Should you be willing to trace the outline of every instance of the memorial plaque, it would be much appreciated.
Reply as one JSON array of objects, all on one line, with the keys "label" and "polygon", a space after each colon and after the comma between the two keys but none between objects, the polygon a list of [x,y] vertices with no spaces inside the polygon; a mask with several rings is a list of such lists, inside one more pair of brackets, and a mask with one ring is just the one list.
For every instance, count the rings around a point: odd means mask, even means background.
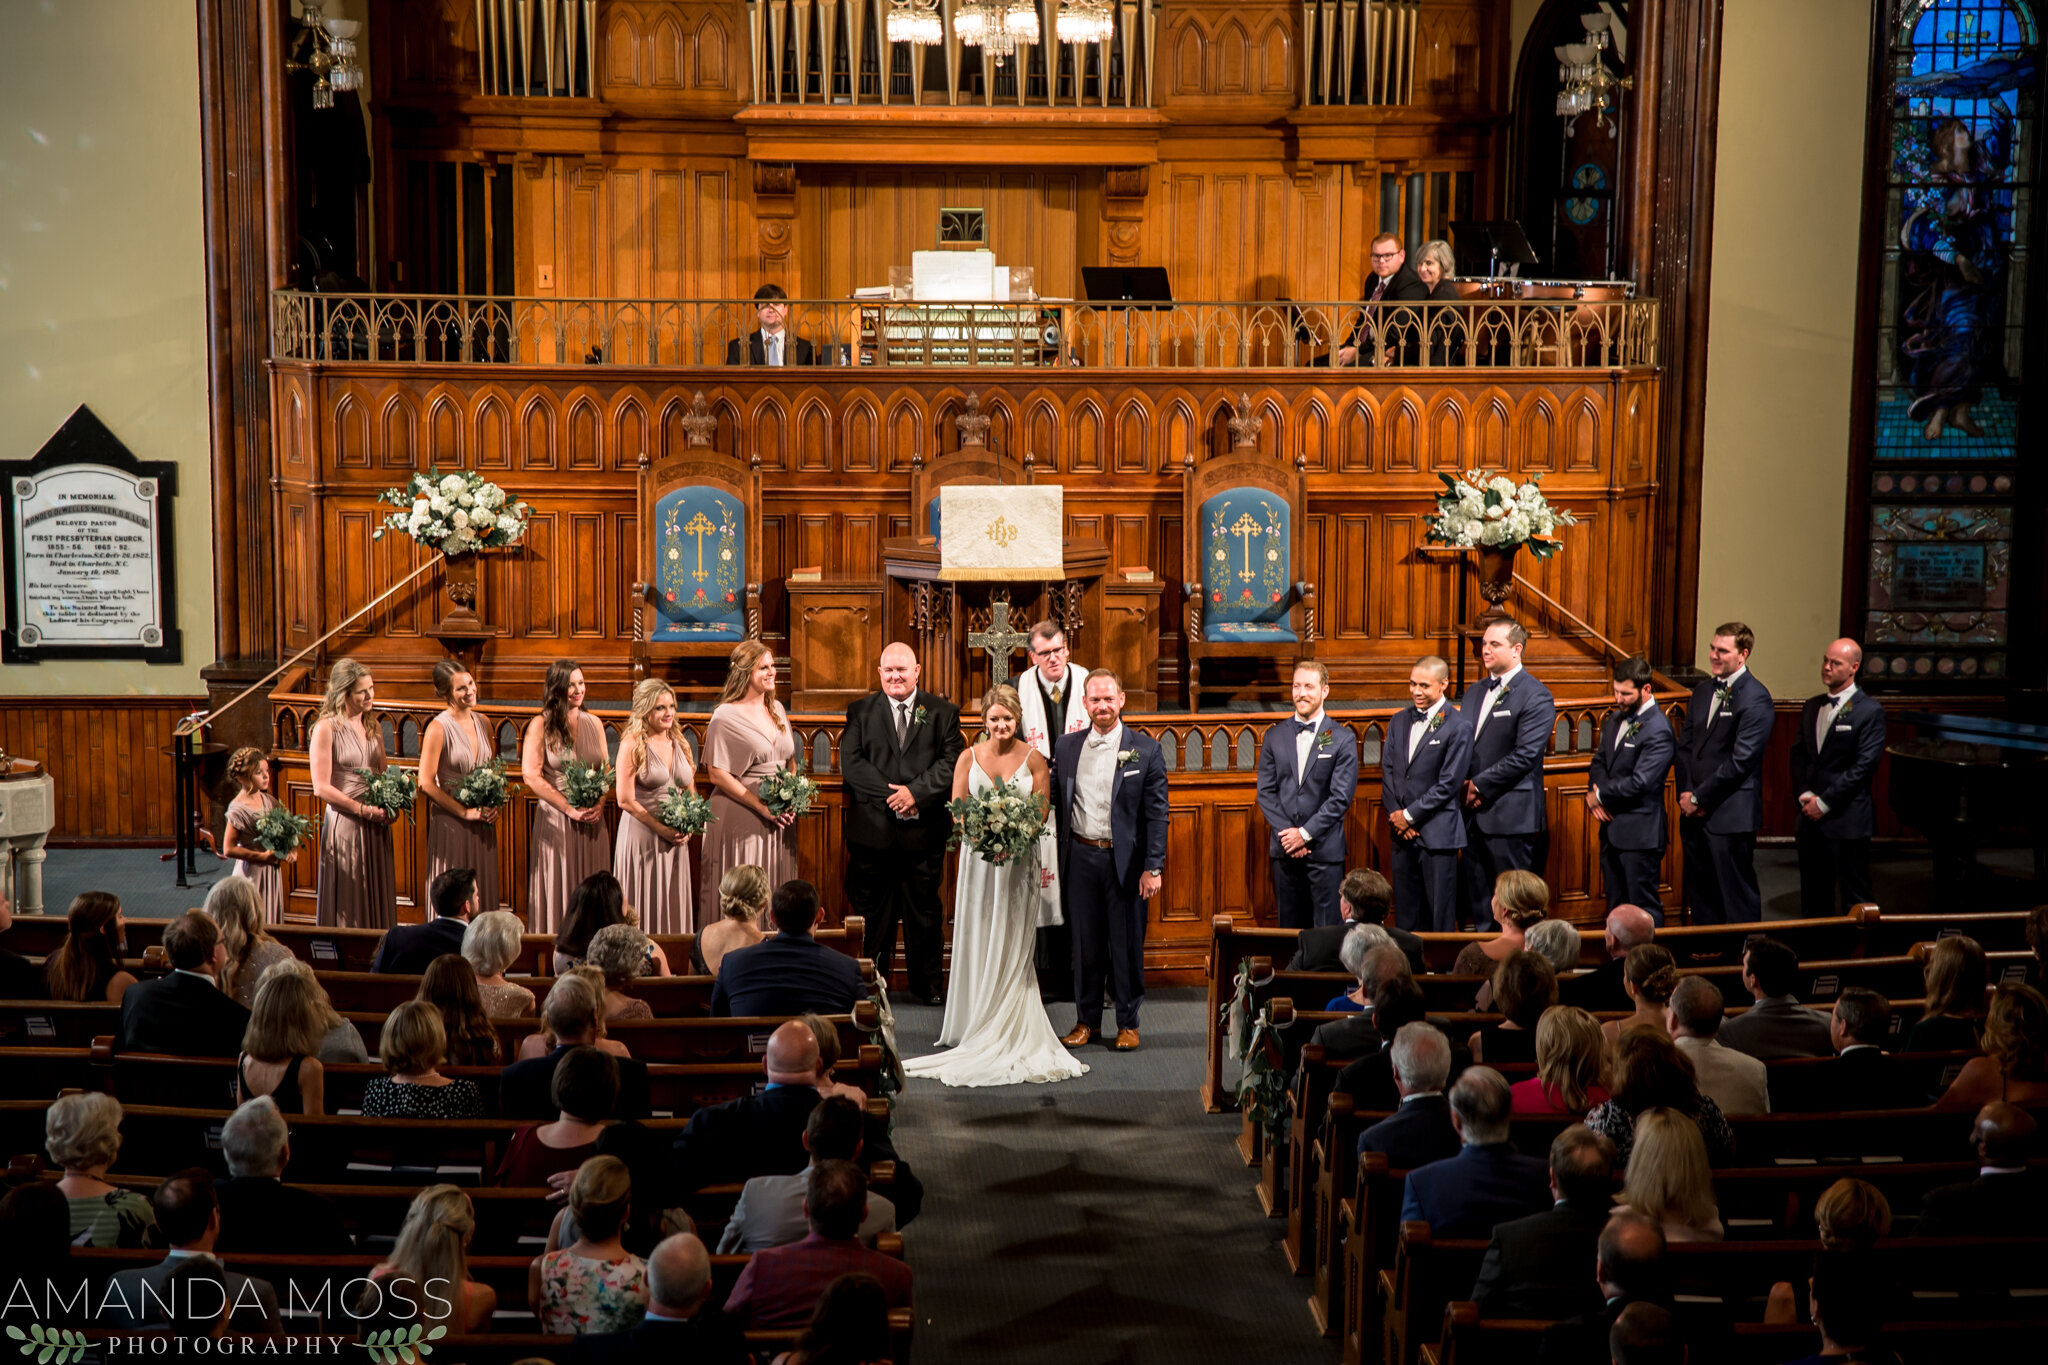
[{"label": "memorial plaque", "polygon": [[28,663],[47,658],[131,658],[172,664],[181,660],[181,643],[175,620],[171,515],[176,469],[171,462],[141,462],[83,405],[30,461],[0,463],[0,513],[5,536],[6,624],[0,652],[8,663]]},{"label": "memorial plaque", "polygon": [[1899,543],[1894,550],[1895,569],[1890,595],[1892,611],[1936,611],[1980,608],[1985,605],[1986,581],[1986,548],[1983,544],[1935,543]]}]

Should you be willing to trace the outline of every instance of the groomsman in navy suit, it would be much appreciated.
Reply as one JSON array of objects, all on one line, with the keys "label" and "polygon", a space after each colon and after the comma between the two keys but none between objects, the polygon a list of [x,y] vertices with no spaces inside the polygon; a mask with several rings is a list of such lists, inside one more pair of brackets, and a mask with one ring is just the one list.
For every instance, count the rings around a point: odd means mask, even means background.
[{"label": "groomsman in navy suit", "polygon": [[1657,706],[1652,687],[1652,668],[1642,656],[1634,656],[1615,666],[1612,689],[1618,706],[1603,722],[1599,742],[1591,761],[1586,806],[1599,827],[1601,872],[1608,908],[1633,904],[1645,910],[1659,928],[1665,923],[1659,895],[1660,868],[1667,837],[1663,790],[1675,756],[1675,738],[1667,718]]},{"label": "groomsman in navy suit", "polygon": [[1472,736],[1466,722],[1445,699],[1450,667],[1442,657],[1426,656],[1410,671],[1409,692],[1413,706],[1392,716],[1382,754],[1382,797],[1392,828],[1394,911],[1397,926],[1408,931],[1456,931],[1459,850],[1466,846],[1466,827],[1458,805],[1472,757]]},{"label": "groomsman in navy suit", "polygon": [[1356,789],[1358,762],[1356,740],[1348,728],[1330,722],[1323,710],[1330,688],[1327,667],[1317,660],[1297,662],[1290,685],[1295,719],[1269,727],[1261,747],[1257,773],[1258,804],[1270,828],[1269,849],[1280,927],[1297,929],[1336,925],[1340,918],[1339,893],[1345,869],[1344,823]]},{"label": "groomsman in navy suit", "polygon": [[1491,898],[1496,878],[1507,869],[1529,869],[1542,876],[1547,855],[1547,820],[1542,762],[1555,724],[1555,702],[1549,690],[1521,667],[1528,632],[1516,622],[1502,619],[1483,631],[1479,654],[1488,676],[1467,691],[1459,709],[1474,738],[1472,770],[1462,789],[1468,840],[1461,878],[1466,909],[1472,929],[1492,928]]},{"label": "groomsman in navy suit", "polygon": [[1774,722],[1773,697],[1745,666],[1755,641],[1748,625],[1733,621],[1717,628],[1710,640],[1708,658],[1710,677],[1693,692],[1675,760],[1687,897],[1695,924],[1755,922],[1763,915],[1753,860],[1755,839],[1761,823],[1760,768]]},{"label": "groomsman in navy suit", "polygon": [[1148,901],[1162,888],[1168,814],[1167,771],[1161,749],[1152,738],[1120,723],[1125,694],[1115,673],[1099,669],[1088,675],[1082,696],[1092,724],[1088,729],[1062,735],[1055,742],[1051,776],[1054,803],[1064,814],[1058,828],[1060,875],[1074,947],[1076,1025],[1062,1040],[1070,1048],[1085,1045],[1100,1033],[1105,981],[1112,987],[1118,1029],[1114,1050],[1133,1051],[1139,1047],[1138,1017],[1143,998],[1143,951]]},{"label": "groomsman in navy suit", "polygon": [[1857,642],[1846,638],[1833,642],[1825,652],[1821,670],[1827,692],[1807,699],[1789,763],[1800,811],[1795,830],[1800,872],[1802,912],[1807,918],[1837,915],[1837,888],[1842,909],[1870,899],[1869,848],[1875,824],[1871,788],[1887,737],[1885,713],[1875,698],[1861,693],[1854,682],[1864,657]]}]

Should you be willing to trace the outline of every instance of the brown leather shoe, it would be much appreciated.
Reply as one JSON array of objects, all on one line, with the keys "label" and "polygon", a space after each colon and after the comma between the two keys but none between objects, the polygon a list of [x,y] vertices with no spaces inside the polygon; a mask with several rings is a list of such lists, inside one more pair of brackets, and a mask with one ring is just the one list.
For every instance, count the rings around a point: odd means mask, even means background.
[{"label": "brown leather shoe", "polygon": [[1085,1046],[1095,1038],[1095,1030],[1085,1025],[1076,1025],[1069,1033],[1062,1038],[1062,1044],[1070,1048]]},{"label": "brown leather shoe", "polygon": [[1113,1047],[1115,1051],[1126,1052],[1138,1050],[1140,1045],[1138,1029],[1133,1028],[1123,1028],[1118,1031]]}]

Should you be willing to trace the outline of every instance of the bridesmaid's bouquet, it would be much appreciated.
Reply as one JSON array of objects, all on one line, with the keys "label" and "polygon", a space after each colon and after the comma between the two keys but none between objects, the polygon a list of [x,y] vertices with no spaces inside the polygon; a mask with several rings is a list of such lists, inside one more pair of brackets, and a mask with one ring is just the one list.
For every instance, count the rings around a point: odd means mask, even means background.
[{"label": "bridesmaid's bouquet", "polygon": [[947,811],[954,821],[948,849],[966,846],[992,865],[1002,866],[1030,850],[1042,835],[1049,813],[1049,801],[1045,795],[1016,787],[1006,781],[949,801]]},{"label": "bridesmaid's bouquet", "polygon": [[778,816],[787,813],[802,815],[810,811],[819,789],[816,783],[807,776],[801,761],[786,768],[779,768],[763,779],[758,789],[759,796],[772,814]]},{"label": "bridesmaid's bouquet", "polygon": [[362,799],[365,804],[384,809],[394,821],[402,814],[409,820],[413,819],[417,798],[417,779],[413,770],[394,766],[377,773],[365,767],[356,769],[356,775],[364,780],[365,790]]},{"label": "bridesmaid's bouquet", "polygon": [[572,757],[565,760],[562,766],[561,793],[571,806],[580,811],[598,806],[615,785],[616,771],[610,763],[602,760],[594,764]]},{"label": "bridesmaid's bouquet", "polygon": [[311,825],[311,820],[293,813],[281,804],[274,804],[259,816],[255,824],[254,839],[257,847],[278,857],[281,861],[290,859],[305,840]]},{"label": "bridesmaid's bouquet", "polygon": [[505,777],[505,765],[502,759],[493,759],[469,769],[453,792],[454,799],[466,809],[501,809],[509,802],[509,785]]},{"label": "bridesmaid's bouquet", "polygon": [[655,816],[660,823],[685,835],[701,834],[712,820],[710,800],[689,788],[671,784],[656,803]]}]

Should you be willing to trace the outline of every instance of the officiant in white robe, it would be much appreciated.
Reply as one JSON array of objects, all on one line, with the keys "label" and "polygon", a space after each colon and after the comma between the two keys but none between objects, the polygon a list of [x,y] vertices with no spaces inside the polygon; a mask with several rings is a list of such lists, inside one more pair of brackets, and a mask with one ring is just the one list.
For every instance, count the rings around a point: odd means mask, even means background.
[{"label": "officiant in white robe", "polygon": [[[1016,680],[1022,708],[1021,729],[1026,740],[1050,761],[1053,741],[1060,735],[1089,726],[1082,696],[1088,670],[1069,661],[1067,641],[1059,625],[1049,619],[1033,626],[1027,646],[1034,665]],[[1041,887],[1036,964],[1042,999],[1049,1001],[1071,1000],[1073,986],[1071,935],[1062,909],[1061,892],[1056,877]],[[1045,868],[1057,869],[1057,823],[1064,815],[1055,809],[1045,837],[1052,851],[1044,860]]]}]

